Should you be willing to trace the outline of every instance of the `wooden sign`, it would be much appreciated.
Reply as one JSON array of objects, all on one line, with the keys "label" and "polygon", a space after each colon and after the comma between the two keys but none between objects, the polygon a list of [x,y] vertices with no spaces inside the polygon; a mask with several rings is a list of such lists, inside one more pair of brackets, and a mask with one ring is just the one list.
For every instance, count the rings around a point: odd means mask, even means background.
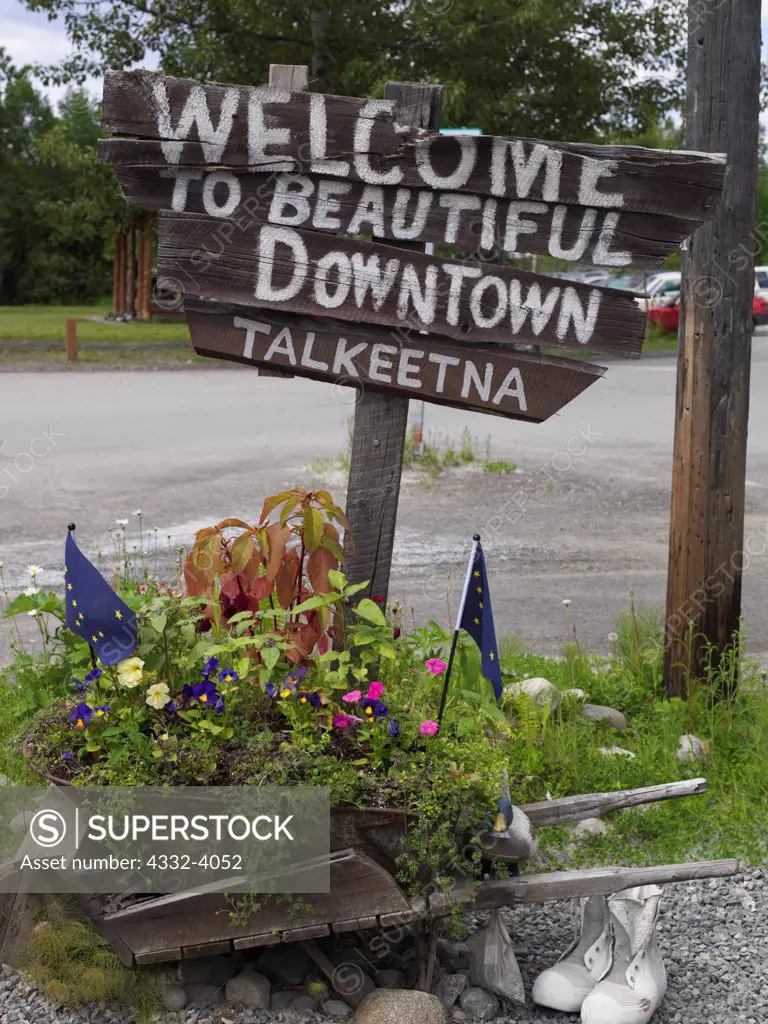
[{"label": "wooden sign", "polygon": [[101,159],[116,166],[171,167],[237,167],[276,173],[306,169],[309,173],[357,181],[376,186],[398,186],[603,209],[659,214],[701,221],[718,200],[724,182],[724,156],[649,150],[636,147],[607,147],[488,136],[445,136],[399,122],[397,100],[348,98],[262,87],[211,85],[159,76],[145,71],[106,72],[102,124],[111,133],[136,137],[101,141]]},{"label": "wooden sign", "polygon": [[185,306],[192,342],[198,354],[272,369],[276,368],[364,392],[370,390],[409,397],[416,395],[433,403],[475,410],[515,419],[540,422],[557,412],[603,375],[604,369],[590,363],[543,357],[502,347],[458,346],[446,340],[414,332],[399,334],[367,325],[351,324],[249,307],[226,306],[192,300]]},{"label": "wooden sign", "polygon": [[224,169],[118,167],[116,173],[125,198],[139,209],[196,213],[218,219],[249,220],[261,224],[273,224],[336,233],[369,235],[375,239],[452,245],[466,251],[503,251],[541,255],[618,269],[630,266],[656,268],[697,227],[696,221],[679,217],[523,200],[498,199],[465,193],[375,185],[317,175],[290,173],[255,173]]},{"label": "wooden sign", "polygon": [[469,261],[461,262],[377,244],[286,227],[221,224],[201,215],[169,214],[162,219],[159,232],[158,280],[193,297],[337,318],[395,327],[407,325],[468,343],[520,342],[633,356],[640,354],[647,320],[629,293],[550,278],[517,269]]}]

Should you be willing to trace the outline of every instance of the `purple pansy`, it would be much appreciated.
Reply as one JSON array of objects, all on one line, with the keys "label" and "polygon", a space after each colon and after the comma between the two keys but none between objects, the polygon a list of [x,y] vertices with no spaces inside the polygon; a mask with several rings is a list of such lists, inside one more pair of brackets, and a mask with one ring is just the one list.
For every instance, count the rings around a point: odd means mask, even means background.
[{"label": "purple pansy", "polygon": [[388,708],[386,704],[376,699],[366,698],[359,704],[365,719],[370,720],[383,718],[388,715]]},{"label": "purple pansy", "polygon": [[201,671],[202,676],[206,680],[219,669],[219,659],[213,655],[206,663]]},{"label": "purple pansy", "polygon": [[276,696],[277,690],[273,683],[269,682],[265,686],[265,690],[268,697],[273,698]]},{"label": "purple pansy", "polygon": [[239,677],[238,673],[231,669],[226,669],[219,672],[218,677],[219,682],[226,684],[233,684],[239,681]]},{"label": "purple pansy", "polygon": [[92,710],[87,703],[80,703],[72,712],[69,717],[69,721],[76,730],[81,731],[85,729],[91,722]]},{"label": "purple pansy", "polygon": [[215,712],[218,714],[222,714],[225,710],[225,703],[223,697],[219,697],[214,707]]},{"label": "purple pansy", "polygon": [[96,681],[101,677],[102,673],[101,669],[94,667],[85,677],[85,682],[90,683]]},{"label": "purple pansy", "polygon": [[77,759],[71,750],[65,750],[62,756],[62,760],[69,762],[73,762]]},{"label": "purple pansy", "polygon": [[219,699],[219,695],[214,682],[207,680],[192,687],[192,698],[205,707],[213,706]]},{"label": "purple pansy", "polygon": [[395,737],[399,736],[400,732],[400,723],[398,719],[391,719],[388,724],[389,732],[391,736]]}]

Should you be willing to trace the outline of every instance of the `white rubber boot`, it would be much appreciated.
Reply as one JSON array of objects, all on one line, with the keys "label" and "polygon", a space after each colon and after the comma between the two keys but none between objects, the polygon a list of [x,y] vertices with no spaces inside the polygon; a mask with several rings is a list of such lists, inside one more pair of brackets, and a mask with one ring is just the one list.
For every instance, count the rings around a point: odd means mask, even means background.
[{"label": "white rubber boot", "polygon": [[556,965],[544,971],[536,980],[533,987],[532,998],[535,1003],[548,1008],[573,1013],[580,1010],[584,1001],[598,982],[610,969],[612,941],[611,920],[607,899],[603,896],[594,896],[581,901],[581,934]]},{"label": "white rubber boot", "polygon": [[666,970],[656,942],[656,927],[662,890],[654,885],[625,890],[611,897],[609,903],[614,937],[613,964],[609,972],[595,987],[583,1003],[581,1017],[583,1024],[647,1024],[661,1003],[667,988]]}]

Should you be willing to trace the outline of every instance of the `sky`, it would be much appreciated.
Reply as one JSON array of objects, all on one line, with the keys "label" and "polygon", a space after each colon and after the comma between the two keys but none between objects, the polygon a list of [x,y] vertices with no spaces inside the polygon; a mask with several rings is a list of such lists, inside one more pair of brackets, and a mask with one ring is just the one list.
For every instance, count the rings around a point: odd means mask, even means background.
[{"label": "sky", "polygon": [[[0,0],[0,45],[6,49],[15,64],[20,65],[30,62],[54,63],[67,56],[72,50],[62,21],[48,21],[46,14],[30,12],[19,0]],[[768,0],[762,0],[763,58],[768,62]],[[54,103],[64,94],[64,86],[44,89]],[[89,90],[97,97],[101,92],[100,82],[94,79],[87,83]],[[157,62],[149,58],[142,66],[153,67]],[[762,116],[763,125],[768,130],[768,113]]]}]

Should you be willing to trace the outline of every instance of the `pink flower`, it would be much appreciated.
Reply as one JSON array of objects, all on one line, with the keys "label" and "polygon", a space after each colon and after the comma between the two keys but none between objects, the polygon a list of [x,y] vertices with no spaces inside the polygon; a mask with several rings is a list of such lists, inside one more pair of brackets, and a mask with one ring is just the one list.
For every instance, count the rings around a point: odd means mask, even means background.
[{"label": "pink flower", "polygon": [[441,675],[446,670],[447,666],[445,662],[438,658],[427,659],[425,663],[426,668],[432,675],[437,676]]},{"label": "pink flower", "polygon": [[340,729],[344,729],[348,727],[350,723],[349,716],[343,713],[339,713],[334,717],[333,722],[333,726]]},{"label": "pink flower", "polygon": [[430,720],[423,721],[420,726],[420,733],[423,735],[433,735],[437,734],[439,730],[439,726],[437,722]]},{"label": "pink flower", "polygon": [[350,704],[355,703],[361,700],[362,695],[360,690],[355,690],[348,693],[342,697],[343,701]]},{"label": "pink flower", "polygon": [[372,682],[369,687],[367,694],[368,699],[378,700],[383,695],[384,687],[381,682]]}]

